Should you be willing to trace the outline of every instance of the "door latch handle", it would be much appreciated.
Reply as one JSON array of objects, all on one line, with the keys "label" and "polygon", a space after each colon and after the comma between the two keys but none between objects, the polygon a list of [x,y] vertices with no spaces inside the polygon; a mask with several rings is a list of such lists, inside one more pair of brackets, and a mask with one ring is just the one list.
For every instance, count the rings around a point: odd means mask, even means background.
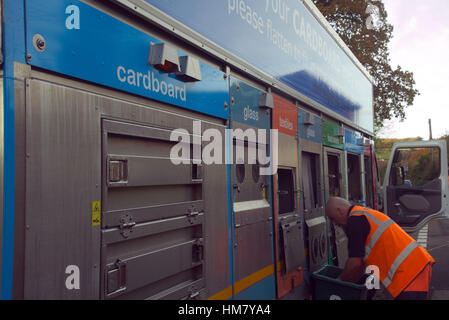
[{"label": "door latch handle", "polygon": [[398,216],[401,217],[405,216],[404,215],[403,211],[401,209],[401,204],[399,203],[395,203],[394,205],[396,208],[398,212]]}]

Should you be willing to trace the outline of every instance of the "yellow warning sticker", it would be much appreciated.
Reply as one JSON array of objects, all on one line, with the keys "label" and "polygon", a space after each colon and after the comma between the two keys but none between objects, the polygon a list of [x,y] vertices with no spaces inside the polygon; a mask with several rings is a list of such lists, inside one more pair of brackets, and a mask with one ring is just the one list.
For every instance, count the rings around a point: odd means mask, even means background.
[{"label": "yellow warning sticker", "polygon": [[99,201],[93,201],[92,204],[92,226],[99,226],[101,222],[101,202]]}]

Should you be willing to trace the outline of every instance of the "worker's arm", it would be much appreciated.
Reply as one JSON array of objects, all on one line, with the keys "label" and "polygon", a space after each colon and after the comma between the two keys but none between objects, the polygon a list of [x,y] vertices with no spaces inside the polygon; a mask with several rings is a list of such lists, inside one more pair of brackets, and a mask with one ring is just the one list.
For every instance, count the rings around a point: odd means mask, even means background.
[{"label": "worker's arm", "polygon": [[340,280],[348,282],[351,282],[355,283],[359,281],[365,272],[365,265],[363,259],[364,258],[360,258],[356,257],[357,258],[349,258],[346,263],[345,267],[343,271],[338,278]]},{"label": "worker's arm", "polygon": [[367,237],[370,231],[370,226],[366,216],[353,216],[348,219],[345,231],[348,237],[348,256],[349,256],[344,269],[339,278],[340,280],[354,283],[358,282],[365,272],[365,264],[363,258],[365,255],[365,245]]}]

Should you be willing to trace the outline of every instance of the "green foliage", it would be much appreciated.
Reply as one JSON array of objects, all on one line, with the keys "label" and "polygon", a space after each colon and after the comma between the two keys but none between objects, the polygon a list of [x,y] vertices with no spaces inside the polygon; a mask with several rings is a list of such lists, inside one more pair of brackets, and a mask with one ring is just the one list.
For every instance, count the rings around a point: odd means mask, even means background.
[{"label": "green foliage", "polygon": [[[384,120],[394,118],[405,119],[405,109],[413,104],[415,96],[420,94],[416,87],[412,72],[404,70],[399,66],[393,68],[390,63],[388,44],[392,36],[393,26],[387,22],[387,13],[382,0],[372,0],[368,2],[361,0],[313,0],[315,4],[350,49],[375,80],[374,95],[375,126],[377,132],[382,126]],[[376,6],[379,10],[379,19],[381,26],[376,29],[368,28],[366,23],[371,14],[367,12],[368,4]]]},{"label": "green foliage", "polygon": [[409,171],[408,176],[412,182],[413,186],[421,186],[430,181],[438,177],[439,175],[439,157],[437,152],[425,152],[417,157],[416,161]]},{"label": "green foliage", "polygon": [[390,154],[393,144],[397,142],[414,141],[419,141],[423,140],[420,136],[415,138],[395,139],[388,139],[376,138],[374,139],[376,156],[378,165],[379,174],[382,182],[383,182],[384,177],[390,156]]}]

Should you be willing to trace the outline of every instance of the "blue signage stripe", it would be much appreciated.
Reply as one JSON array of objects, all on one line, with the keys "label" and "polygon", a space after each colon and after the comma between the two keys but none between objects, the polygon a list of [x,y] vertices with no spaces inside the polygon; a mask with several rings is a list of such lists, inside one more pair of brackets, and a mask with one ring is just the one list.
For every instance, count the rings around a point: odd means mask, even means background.
[{"label": "blue signage stripe", "polygon": [[[170,74],[160,71],[149,64],[149,56],[151,44],[157,44],[161,41],[129,25],[78,0],[34,0],[27,2],[27,49],[31,57],[28,64],[59,73],[117,89],[224,119],[228,119],[228,112],[225,103],[229,101],[228,85],[223,72],[200,60],[201,81],[193,82],[186,82],[177,77],[175,73]],[[45,47],[42,51],[35,47],[34,38],[39,33],[45,40]],[[178,58],[186,54],[177,50]]]},{"label": "blue signage stripe", "polygon": [[14,231],[15,209],[14,205],[15,197],[15,140],[14,107],[14,62],[25,63],[25,9],[24,0],[4,1],[4,17],[5,17],[3,34],[4,54],[4,84],[3,88],[4,98],[4,161],[3,200],[3,221],[1,279],[1,299],[6,300],[12,299],[13,286],[14,239]]},{"label": "blue signage stripe", "polygon": [[271,129],[271,119],[270,114],[259,108],[259,97],[264,92],[244,82],[239,80],[234,77],[230,77],[230,94],[234,100],[234,104],[231,103],[231,113],[232,121],[246,124],[247,125],[262,129]]},{"label": "blue signage stripe", "polygon": [[314,123],[310,125],[304,125],[304,119],[306,111],[298,107],[298,128],[300,136],[303,139],[309,140],[318,144],[322,144],[322,120],[318,115],[313,115]]},{"label": "blue signage stripe", "polygon": [[355,132],[348,129],[345,129],[345,139],[344,150],[358,154],[364,155],[364,147],[361,143],[361,140],[362,136],[358,133]]}]

